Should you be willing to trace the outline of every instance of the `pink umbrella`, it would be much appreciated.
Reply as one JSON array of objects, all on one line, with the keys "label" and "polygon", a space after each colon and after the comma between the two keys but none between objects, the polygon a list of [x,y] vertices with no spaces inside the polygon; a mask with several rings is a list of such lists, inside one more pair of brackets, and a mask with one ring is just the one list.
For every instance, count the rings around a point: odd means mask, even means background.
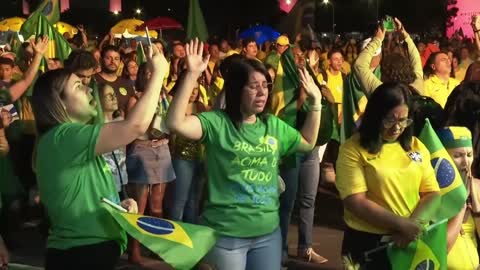
[{"label": "pink umbrella", "polygon": [[153,30],[159,30],[160,34],[161,37],[162,35],[162,30],[181,29],[183,29],[183,26],[178,22],[172,18],[168,17],[157,17],[155,18],[147,21],[143,24],[138,27],[138,30],[144,30],[146,26],[147,28]]}]

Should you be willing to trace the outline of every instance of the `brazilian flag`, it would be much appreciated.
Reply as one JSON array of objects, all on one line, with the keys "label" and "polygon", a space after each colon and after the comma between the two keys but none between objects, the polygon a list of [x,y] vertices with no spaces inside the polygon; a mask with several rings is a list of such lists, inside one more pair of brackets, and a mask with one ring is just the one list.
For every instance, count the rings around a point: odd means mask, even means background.
[{"label": "brazilian flag", "polygon": [[34,34],[37,29],[37,25],[41,16],[44,16],[52,25],[56,23],[60,20],[60,13],[59,0],[44,0],[39,6],[29,17],[23,24],[20,30],[20,34],[22,34],[25,39],[27,39]]},{"label": "brazilian flag", "polygon": [[292,50],[290,47],[281,55],[271,95],[271,113],[280,118],[292,127],[296,127],[296,118],[299,107],[298,101],[300,81]]},{"label": "brazilian flag", "polygon": [[437,136],[428,119],[426,119],[426,123],[419,136],[419,138],[429,151],[431,156],[431,163],[434,168],[442,197],[442,206],[438,211],[434,219],[435,220],[449,219],[456,215],[462,208],[465,203],[467,196],[467,191],[455,164]]},{"label": "brazilian flag", "polygon": [[208,227],[184,223],[176,222],[164,219],[135,214],[125,213],[108,206],[106,208],[122,228],[129,234],[176,269],[192,269],[209,251],[215,244],[217,239],[217,235],[215,231]]},{"label": "brazilian flag", "polygon": [[65,39],[53,26],[44,15],[39,15],[38,22],[36,32],[37,37],[44,36],[48,36],[49,40],[47,51],[45,54],[45,58],[58,58],[63,61],[68,58],[72,50],[69,44]]},{"label": "brazilian flag", "polygon": [[400,248],[393,245],[389,245],[387,252],[392,268],[392,270],[447,270],[447,241],[446,237],[447,229],[447,220],[445,219],[428,227],[423,233],[419,239],[411,243],[405,248]]},{"label": "brazilian flag", "polygon": [[[365,94],[360,83],[352,71],[345,79],[344,84],[342,109],[342,123],[340,127],[340,142],[342,143],[352,136],[359,126],[368,101],[368,97]],[[379,80],[381,76],[380,68],[376,68],[373,73]]]}]

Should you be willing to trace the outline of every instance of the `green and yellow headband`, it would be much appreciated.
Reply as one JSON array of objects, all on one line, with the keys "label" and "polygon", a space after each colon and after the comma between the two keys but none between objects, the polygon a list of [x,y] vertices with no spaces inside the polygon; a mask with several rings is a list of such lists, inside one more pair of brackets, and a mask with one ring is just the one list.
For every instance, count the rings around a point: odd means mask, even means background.
[{"label": "green and yellow headband", "polygon": [[451,126],[449,127],[445,127],[439,130],[437,134],[442,143],[446,149],[456,148],[463,147],[472,147],[472,137],[471,133],[469,129],[465,127],[455,126]]}]

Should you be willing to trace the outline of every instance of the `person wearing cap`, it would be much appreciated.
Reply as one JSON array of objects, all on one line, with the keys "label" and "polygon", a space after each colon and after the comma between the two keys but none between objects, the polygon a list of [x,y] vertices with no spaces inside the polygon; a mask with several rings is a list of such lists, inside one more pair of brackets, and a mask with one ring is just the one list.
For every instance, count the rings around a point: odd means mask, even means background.
[{"label": "person wearing cap", "polygon": [[[367,96],[368,96],[378,87],[384,82],[389,81],[403,82],[411,85],[419,94],[423,94],[424,89],[423,80],[423,73],[421,61],[419,53],[412,39],[406,31],[401,22],[395,17],[396,28],[406,42],[408,49],[408,61],[403,57],[399,57],[399,54],[392,53],[387,57],[391,57],[389,61],[391,65],[387,70],[383,67],[383,63],[388,59],[382,59],[382,69],[381,80],[375,76],[373,71],[379,66],[381,58],[381,48],[386,32],[382,26],[378,26],[375,36],[370,40],[365,40],[364,43],[365,48],[362,50],[353,66],[353,70]],[[399,70],[403,74],[398,75]]]},{"label": "person wearing cap", "polygon": [[281,55],[287,50],[290,45],[288,37],[286,35],[282,35],[277,38],[276,43],[276,50],[271,52],[266,58],[264,62],[265,64],[269,64],[277,70]]},{"label": "person wearing cap", "polygon": [[457,215],[448,221],[447,232],[447,250],[448,254],[447,261],[447,269],[476,269],[479,264],[479,256],[477,252],[476,225],[479,222],[478,215],[480,211],[480,203],[479,196],[480,188],[478,184],[480,180],[472,177],[471,168],[473,161],[473,155],[472,138],[470,130],[466,127],[454,126],[450,126],[437,131],[438,136],[454,162],[466,186],[468,193],[467,201],[464,206]]}]

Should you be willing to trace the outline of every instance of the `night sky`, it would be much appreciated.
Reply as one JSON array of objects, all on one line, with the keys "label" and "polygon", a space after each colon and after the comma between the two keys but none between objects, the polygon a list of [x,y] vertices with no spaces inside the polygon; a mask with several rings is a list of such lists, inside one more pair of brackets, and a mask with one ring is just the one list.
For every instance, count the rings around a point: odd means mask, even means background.
[{"label": "night sky", "polygon": [[[336,32],[366,31],[368,25],[376,20],[377,2],[380,17],[386,14],[397,16],[402,19],[407,29],[411,31],[428,31],[434,26],[442,29],[445,19],[445,0],[330,0],[335,6],[335,14]],[[122,18],[133,17],[135,8],[141,8],[143,12],[139,18],[144,20],[158,16],[171,16],[186,26],[188,11],[188,0],[123,0],[123,11],[118,17],[108,12],[109,0],[70,0],[71,9],[61,15],[61,20],[73,24],[83,23],[90,32],[95,32],[101,35],[107,32],[109,27]],[[265,23],[274,26],[280,25],[287,15],[279,10],[277,0],[199,0],[210,33],[225,36],[232,36],[237,29],[244,29],[249,26],[258,23]],[[316,23],[315,27],[318,32],[332,31],[332,9],[323,5],[321,0],[317,0]],[[0,17],[21,16],[21,0],[0,0],[1,6]],[[34,6],[40,0],[30,0]]]}]

